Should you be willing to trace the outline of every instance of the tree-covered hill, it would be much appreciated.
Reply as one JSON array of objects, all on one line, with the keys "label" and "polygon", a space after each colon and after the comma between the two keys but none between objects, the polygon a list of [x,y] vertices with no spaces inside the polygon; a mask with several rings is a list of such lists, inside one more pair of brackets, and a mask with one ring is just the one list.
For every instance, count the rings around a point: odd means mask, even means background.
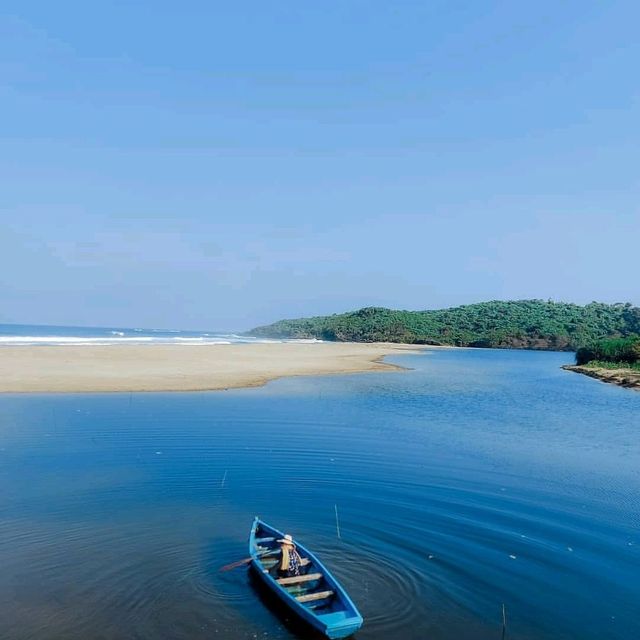
[{"label": "tree-covered hill", "polygon": [[611,305],[594,302],[584,306],[541,300],[493,301],[440,310],[420,311],[400,311],[383,308],[371,307],[348,313],[317,317],[279,321],[273,324],[256,328],[248,333],[263,337],[316,338],[324,340],[368,342],[385,341],[418,344],[436,344],[465,346],[572,350],[600,339],[622,337],[640,333],[640,308],[621,303]]}]

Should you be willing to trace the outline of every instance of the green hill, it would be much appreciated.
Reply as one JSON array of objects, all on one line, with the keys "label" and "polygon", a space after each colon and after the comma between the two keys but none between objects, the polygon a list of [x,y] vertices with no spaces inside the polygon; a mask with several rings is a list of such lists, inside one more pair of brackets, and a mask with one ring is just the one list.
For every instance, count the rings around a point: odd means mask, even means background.
[{"label": "green hill", "polygon": [[603,338],[618,338],[640,333],[640,308],[621,303],[611,305],[594,302],[584,306],[572,304],[538,300],[492,301],[440,310],[418,311],[402,311],[373,307],[336,315],[278,321],[273,324],[256,328],[248,333],[262,337],[315,338],[324,340],[366,342],[385,341],[415,344],[433,344],[484,347],[572,350]]}]

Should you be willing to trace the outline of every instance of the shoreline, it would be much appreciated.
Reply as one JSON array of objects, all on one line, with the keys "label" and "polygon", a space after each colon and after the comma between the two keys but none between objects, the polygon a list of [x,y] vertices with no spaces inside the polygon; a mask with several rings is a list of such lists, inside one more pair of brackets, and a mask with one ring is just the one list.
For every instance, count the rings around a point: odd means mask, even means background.
[{"label": "shoreline", "polygon": [[561,367],[565,370],[582,374],[598,380],[602,382],[614,384],[626,388],[640,390],[640,372],[629,369],[619,368],[621,369],[609,369],[597,367],[590,367],[582,365],[565,365]]},{"label": "shoreline", "polygon": [[210,391],[263,386],[268,382],[284,377],[360,373],[372,371],[403,371],[403,367],[382,361],[388,355],[423,352],[426,347],[388,343],[328,343],[300,343],[184,345],[34,346],[8,346],[0,348],[0,393],[85,393]]}]

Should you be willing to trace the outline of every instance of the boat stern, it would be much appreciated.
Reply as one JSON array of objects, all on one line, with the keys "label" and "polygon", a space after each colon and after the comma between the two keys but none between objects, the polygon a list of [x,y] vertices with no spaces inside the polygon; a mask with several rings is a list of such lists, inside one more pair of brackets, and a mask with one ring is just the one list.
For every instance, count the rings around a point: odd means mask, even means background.
[{"label": "boat stern", "polygon": [[326,625],[324,632],[327,637],[333,639],[347,638],[359,630],[363,623],[363,618],[359,615],[349,615],[343,611],[317,615],[318,619]]}]

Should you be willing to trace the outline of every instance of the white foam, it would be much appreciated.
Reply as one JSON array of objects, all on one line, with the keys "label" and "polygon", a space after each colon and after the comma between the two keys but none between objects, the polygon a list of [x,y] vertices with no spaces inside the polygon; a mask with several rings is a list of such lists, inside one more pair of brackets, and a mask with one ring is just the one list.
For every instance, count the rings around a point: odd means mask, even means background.
[{"label": "white foam", "polygon": [[262,344],[297,343],[310,344],[319,343],[323,340],[311,339],[279,339],[259,338],[234,334],[205,334],[198,336],[154,335],[139,335],[143,332],[139,330],[137,336],[127,336],[122,331],[109,331],[109,335],[100,336],[54,335],[0,335],[0,346],[34,346],[38,345],[57,346],[102,346],[124,344],[158,344],[191,345]]},{"label": "white foam", "polygon": [[66,344],[71,342],[80,344],[102,342],[106,341],[121,342],[131,342],[152,341],[156,340],[151,337],[93,337],[68,336],[0,336],[0,343],[8,344],[21,343],[27,343],[34,344],[47,343]]},{"label": "white foam", "polygon": [[38,345],[61,346],[103,346],[123,344],[163,344],[186,345],[201,345],[232,344],[233,341],[215,338],[191,337],[153,337],[147,336],[127,337],[119,335],[99,337],[61,336],[0,336],[0,346],[34,346]]},{"label": "white foam", "polygon": [[176,337],[167,339],[167,341],[178,343],[187,344],[231,344],[231,341],[218,339],[219,338],[192,337]]}]

